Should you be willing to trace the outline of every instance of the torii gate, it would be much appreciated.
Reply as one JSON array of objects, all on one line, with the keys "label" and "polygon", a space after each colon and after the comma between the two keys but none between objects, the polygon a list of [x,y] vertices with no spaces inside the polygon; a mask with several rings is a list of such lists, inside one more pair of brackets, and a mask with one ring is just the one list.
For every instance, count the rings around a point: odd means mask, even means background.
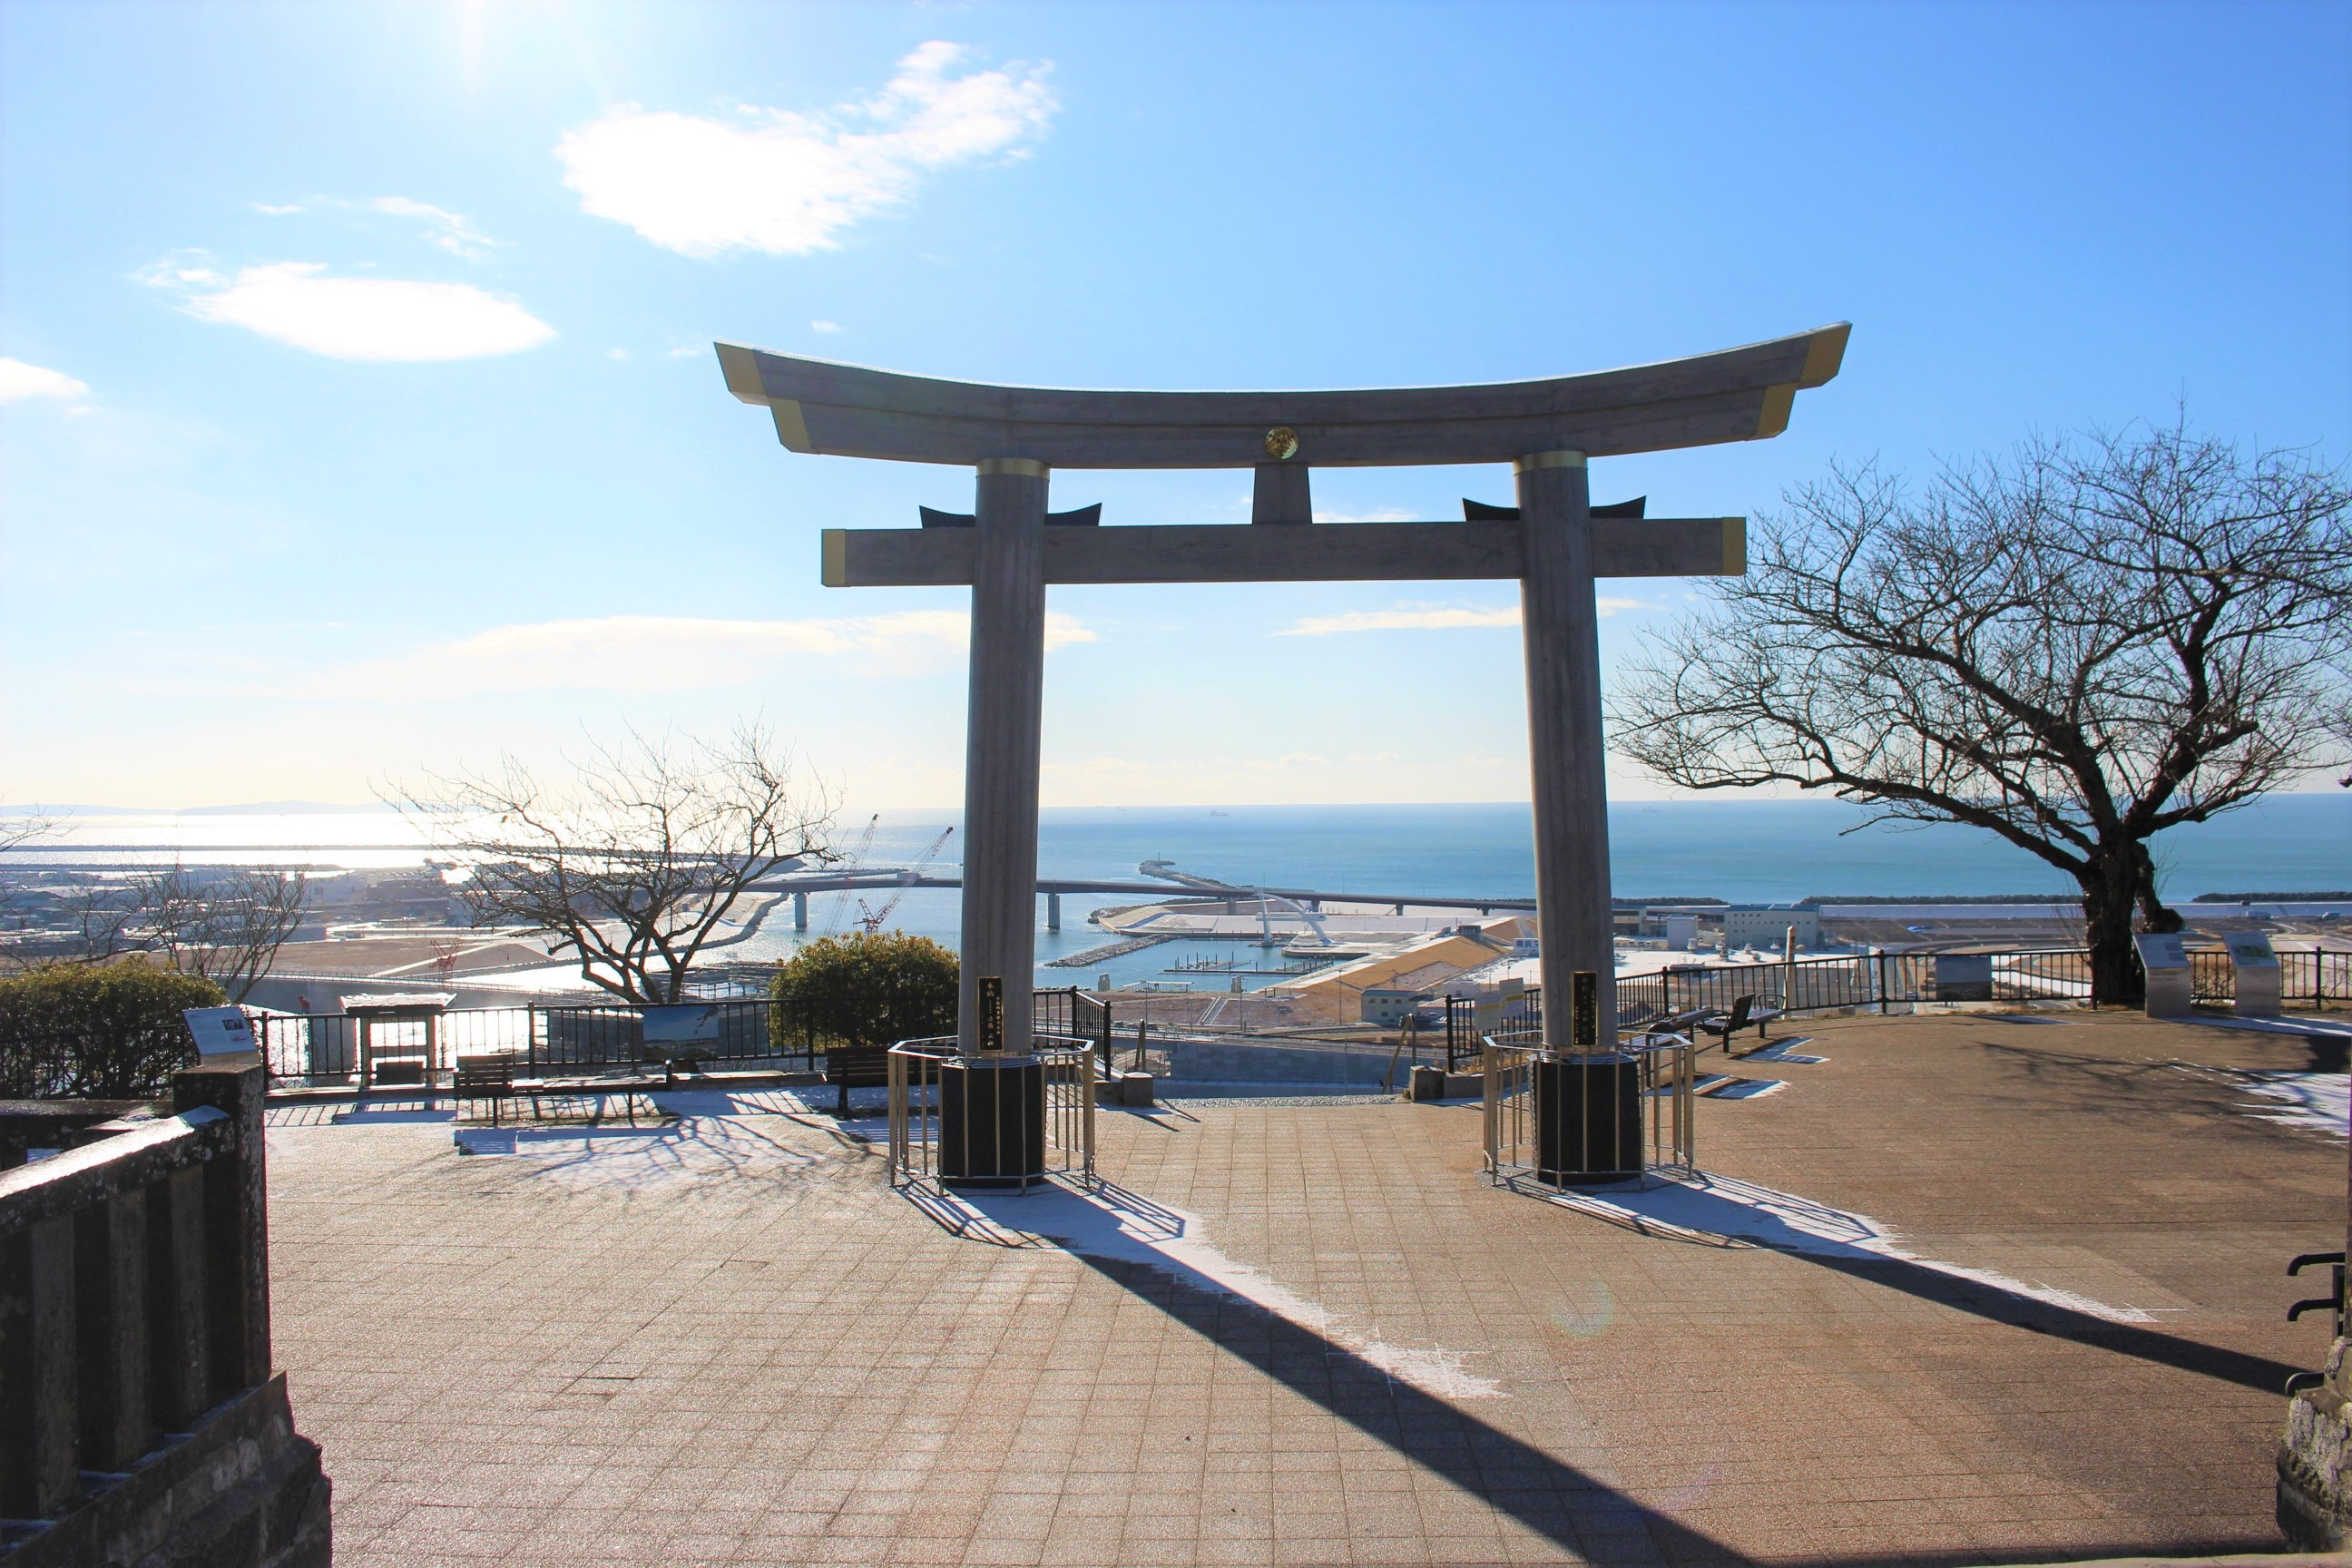
[{"label": "torii gate", "polygon": [[[1048,584],[1161,584],[1260,581],[1517,579],[1521,586],[1543,987],[1547,998],[1568,999],[1575,972],[1598,975],[1595,1016],[1613,1020],[1613,951],[1595,578],[1738,574],[1745,572],[1745,519],[1641,519],[1635,509],[1590,507],[1587,458],[1769,437],[1785,430],[1795,395],[1837,374],[1851,327],[1843,324],[1715,353],[1595,374],[1486,385],[1310,392],[1121,392],[1018,387],[937,380],[716,343],[728,387],[740,401],[770,407],[781,443],[794,452],[974,467],[975,514],[923,513],[920,529],[824,531],[823,581],[829,586],[969,584],[971,593],[959,1037],[966,1059],[1030,1049],[1045,593]],[[1312,524],[1310,468],[1508,462],[1517,475],[1517,509],[1468,507],[1465,521]],[[1048,512],[1051,469],[1254,468],[1253,525],[1098,527],[1100,507]],[[1570,1009],[1554,1003],[1543,1013],[1546,1050],[1572,1052]],[[980,1005],[982,978],[1002,978],[1002,1035]]]}]

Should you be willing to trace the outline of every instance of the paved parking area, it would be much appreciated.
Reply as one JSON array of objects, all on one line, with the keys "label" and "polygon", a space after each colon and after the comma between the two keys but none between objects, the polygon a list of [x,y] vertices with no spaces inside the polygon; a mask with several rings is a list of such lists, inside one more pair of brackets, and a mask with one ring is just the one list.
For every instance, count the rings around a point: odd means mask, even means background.
[{"label": "paved parking area", "polygon": [[1103,1193],[919,1205],[888,1189],[877,1153],[772,1097],[680,1096],[674,1125],[526,1130],[511,1154],[458,1155],[446,1122],[334,1123],[317,1109],[276,1115],[271,1184],[277,1336],[301,1426],[325,1447],[343,1563],[832,1563],[1055,1564],[1994,1562],[2277,1547],[2269,1491],[2283,1378],[2325,1354],[2324,1323],[2285,1324],[2287,1257],[2343,1245],[2342,1053],[2287,1037],[2116,1017],[2051,1023],[1965,1016],[1810,1024],[1815,1064],[1735,1067],[1787,1081],[1780,1093],[1699,1107],[1704,1187],[1571,1206],[1481,1184],[1474,1107],[1206,1101],[1101,1119]]}]

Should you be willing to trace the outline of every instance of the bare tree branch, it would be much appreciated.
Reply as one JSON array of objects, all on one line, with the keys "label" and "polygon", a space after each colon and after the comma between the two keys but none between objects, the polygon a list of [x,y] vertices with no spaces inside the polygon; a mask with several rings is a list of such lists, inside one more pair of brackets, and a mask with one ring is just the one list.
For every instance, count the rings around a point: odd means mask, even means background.
[{"label": "bare tree branch", "polygon": [[632,1002],[656,1002],[678,997],[693,965],[755,884],[793,866],[830,860],[831,803],[821,793],[796,792],[787,759],[767,729],[746,723],[721,742],[646,737],[632,730],[621,743],[595,745],[560,788],[547,784],[512,756],[489,773],[429,777],[423,786],[389,791],[386,799],[421,820],[430,839],[469,872],[456,890],[478,923],[512,926],[556,939],[556,951],[573,953],[584,979]]},{"label": "bare tree branch", "polygon": [[21,815],[0,818],[0,854],[36,842],[55,834],[63,826],[63,819],[48,811],[37,808]]},{"label": "bare tree branch", "polygon": [[1671,783],[1699,789],[1786,784],[1874,805],[1881,816],[1981,826],[2075,878],[2084,889],[2098,998],[2137,1001],[2141,981],[2129,952],[2134,909],[2152,930],[2179,927],[2158,895],[2147,840],[2169,826],[2209,819],[2344,755],[2352,734],[2343,668],[2352,647],[2352,500],[2344,474],[2290,452],[2242,453],[2175,426],[2028,444],[2008,458],[1948,467],[1917,495],[1874,468],[1842,468],[1789,496],[1786,514],[1759,521],[1749,576],[1716,582],[1712,608],[1653,638],[1621,674],[1612,710],[1614,748]]},{"label": "bare tree branch", "polygon": [[278,952],[297,929],[309,900],[306,875],[243,867],[200,871],[175,867],[138,872],[121,881],[90,880],[76,887],[65,901],[79,931],[69,942],[66,963],[104,963],[131,953],[152,953],[181,973],[210,979],[239,1004],[269,971]]}]

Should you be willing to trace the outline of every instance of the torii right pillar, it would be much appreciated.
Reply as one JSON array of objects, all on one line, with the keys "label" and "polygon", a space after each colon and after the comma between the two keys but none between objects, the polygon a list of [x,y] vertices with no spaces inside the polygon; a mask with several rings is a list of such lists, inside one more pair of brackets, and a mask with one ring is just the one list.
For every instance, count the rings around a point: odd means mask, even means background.
[{"label": "torii right pillar", "polygon": [[1597,974],[1596,1011],[1604,1031],[1597,1045],[1614,1046],[1613,936],[1596,599],[1586,461],[1581,452],[1559,450],[1524,456],[1514,465],[1525,547],[1521,589],[1544,1015],[1544,1048],[1559,1053],[1587,1047],[1571,1039],[1571,976],[1580,970]]}]

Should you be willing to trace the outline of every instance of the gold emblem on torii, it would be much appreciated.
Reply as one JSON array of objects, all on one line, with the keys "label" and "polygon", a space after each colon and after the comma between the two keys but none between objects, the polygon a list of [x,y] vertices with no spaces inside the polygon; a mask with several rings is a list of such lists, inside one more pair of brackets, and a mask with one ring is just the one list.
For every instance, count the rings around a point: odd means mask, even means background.
[{"label": "gold emblem on torii", "polygon": [[1299,440],[1295,429],[1286,426],[1278,426],[1269,429],[1265,438],[1265,447],[1269,457],[1276,460],[1286,460],[1295,456],[1299,448]]}]

